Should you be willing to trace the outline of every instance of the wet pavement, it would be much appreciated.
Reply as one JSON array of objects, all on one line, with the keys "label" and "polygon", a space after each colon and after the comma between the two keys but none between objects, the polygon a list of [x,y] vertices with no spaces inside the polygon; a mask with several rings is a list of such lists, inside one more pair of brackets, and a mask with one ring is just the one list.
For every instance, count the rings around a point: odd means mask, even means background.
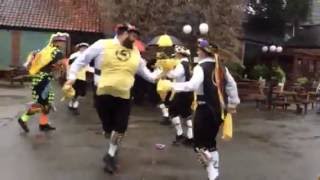
[{"label": "wet pavement", "polygon": [[[206,180],[206,172],[198,163],[192,149],[170,146],[174,136],[174,128],[159,126],[160,114],[156,108],[151,106],[137,107],[133,108],[128,132],[122,145],[120,160],[120,173],[114,176],[107,175],[102,171],[103,164],[101,160],[108,144],[101,134],[99,121],[94,110],[90,94],[82,101],[81,116],[74,116],[68,110],[66,104],[59,102],[59,94],[56,99],[57,112],[51,113],[50,118],[54,125],[58,128],[56,132],[48,134],[40,133],[37,128],[37,116],[30,121],[31,134],[26,135],[22,133],[15,120],[18,113],[22,112],[30,98],[30,92],[28,88],[10,88],[0,84],[0,180],[7,180],[123,180]],[[221,157],[221,180],[316,180],[320,173],[320,117],[310,110],[308,115],[297,115],[292,112],[269,111],[257,111],[252,104],[244,103],[235,118],[235,130],[234,139],[230,142],[219,141],[219,146]],[[166,148],[160,151],[155,149],[155,143],[166,144]]]}]

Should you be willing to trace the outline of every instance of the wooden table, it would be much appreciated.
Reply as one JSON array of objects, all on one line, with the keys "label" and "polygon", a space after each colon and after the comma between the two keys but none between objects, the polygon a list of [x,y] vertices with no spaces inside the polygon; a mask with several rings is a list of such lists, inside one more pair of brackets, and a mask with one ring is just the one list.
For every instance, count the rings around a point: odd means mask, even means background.
[{"label": "wooden table", "polygon": [[23,85],[25,80],[29,78],[28,73],[23,69],[16,67],[9,67],[5,68],[0,68],[0,73],[5,80],[9,81],[12,86],[14,82],[20,82],[21,85]]},{"label": "wooden table", "polygon": [[8,67],[4,68],[0,68],[0,73],[1,77],[4,77],[5,79],[9,79],[9,77],[11,77],[13,75],[15,68],[11,67]]},{"label": "wooden table", "polygon": [[304,114],[307,114],[308,109],[308,105],[311,104],[313,109],[314,107],[314,103],[316,102],[316,98],[314,98],[319,96],[314,92],[308,92],[300,93],[293,91],[287,91],[279,92],[281,91],[276,91],[274,92],[275,96],[275,103],[273,104],[273,108],[275,108],[275,106],[281,106],[286,110],[289,105],[294,104],[297,106],[297,113],[301,113],[302,111],[301,105],[302,106],[304,107]]}]

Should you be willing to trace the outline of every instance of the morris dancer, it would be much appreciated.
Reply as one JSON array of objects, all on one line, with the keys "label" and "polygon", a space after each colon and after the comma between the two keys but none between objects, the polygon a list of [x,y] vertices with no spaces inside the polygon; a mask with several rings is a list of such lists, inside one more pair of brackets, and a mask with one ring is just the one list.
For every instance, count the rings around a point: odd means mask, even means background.
[{"label": "morris dancer", "polygon": [[30,106],[28,110],[20,117],[19,116],[18,122],[22,129],[27,133],[30,131],[27,125],[27,121],[31,118],[31,116],[37,113],[41,113],[39,123],[39,127],[40,131],[51,131],[57,129],[50,125],[48,121],[48,115],[52,107],[52,103],[54,99],[54,93],[51,86],[51,82],[53,79],[53,75],[55,71],[61,71],[62,67],[65,71],[62,59],[64,58],[62,50],[69,37],[69,35],[65,33],[58,33],[53,35],[52,35],[48,45],[43,49],[39,52],[30,57],[33,59],[28,59],[26,65],[30,75],[32,76],[32,90],[33,102]]},{"label": "morris dancer", "polygon": [[125,133],[127,130],[131,106],[130,103],[130,91],[134,82],[134,78],[136,73],[151,82],[155,81],[160,73],[152,73],[147,69],[145,61],[141,59],[139,51],[134,45],[135,35],[137,29],[124,25],[117,28],[117,36],[112,39],[99,40],[89,47],[84,53],[79,56],[71,66],[67,82],[66,82],[65,86],[73,85],[76,79],[76,75],[80,69],[88,65],[93,58],[95,62],[95,73],[100,76],[95,76],[95,84],[97,85],[96,108],[98,114],[103,124],[105,133],[109,135],[110,140],[109,147],[103,159],[105,163],[105,171],[112,174],[118,170],[118,164],[115,157]]},{"label": "morris dancer", "polygon": [[[191,107],[193,100],[193,92],[178,92],[174,94],[174,96],[169,107],[169,112],[172,122],[175,127],[176,131],[176,138],[173,144],[176,145],[183,143],[186,145],[192,145],[193,141],[192,118],[192,111]],[[181,62],[172,70],[167,73],[168,78],[172,79],[176,82],[180,82],[180,83],[184,82],[189,81],[191,77],[189,61],[188,57],[190,56],[190,51],[182,46],[175,46],[175,55],[177,59]],[[181,118],[185,119],[187,127],[186,138],[183,134],[183,129],[180,117]]]},{"label": "morris dancer", "polygon": [[[88,66],[79,71],[77,75],[77,79],[74,84],[73,87],[75,91],[75,95],[71,101],[69,103],[69,109],[72,110],[77,116],[79,113],[79,102],[78,98],[80,97],[84,97],[86,94],[87,84],[86,77],[86,73],[89,72],[94,72],[94,69],[92,68],[88,65]],[[69,59],[69,65],[71,65],[77,57],[79,57],[89,46],[89,44],[85,43],[80,43],[76,45],[76,48],[78,51],[72,54]]]},{"label": "morris dancer", "polygon": [[216,54],[218,50],[217,46],[209,44],[207,40],[202,40],[199,44],[197,53],[200,60],[198,65],[194,68],[193,75],[189,81],[180,83],[172,83],[167,80],[160,81],[158,86],[163,90],[173,90],[176,92],[189,92],[196,91],[198,105],[196,109],[194,120],[194,137],[195,149],[198,155],[199,159],[205,167],[207,171],[209,180],[216,180],[219,175],[219,156],[216,145],[216,138],[221,124],[227,112],[234,113],[236,107],[240,102],[238,95],[237,87],[236,83],[226,67],[220,65]]}]

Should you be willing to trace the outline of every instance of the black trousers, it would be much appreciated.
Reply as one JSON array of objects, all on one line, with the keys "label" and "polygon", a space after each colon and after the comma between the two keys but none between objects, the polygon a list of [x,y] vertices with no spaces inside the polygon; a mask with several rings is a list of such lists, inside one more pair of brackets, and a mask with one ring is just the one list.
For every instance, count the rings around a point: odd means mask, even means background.
[{"label": "black trousers", "polygon": [[115,131],[119,133],[123,133],[127,130],[130,111],[131,107],[130,100],[128,99],[124,99],[107,95],[97,95],[95,98],[96,108],[97,112],[102,123],[103,129],[106,133],[110,133],[113,131]]},{"label": "black trousers", "polygon": [[192,112],[191,106],[193,101],[193,93],[187,92],[180,92],[175,94],[173,99],[170,103],[169,109],[169,113],[171,117],[181,116],[183,118],[189,118],[187,117],[191,116]]},{"label": "black trousers", "polygon": [[136,75],[135,78],[135,80],[133,88],[131,90],[131,94],[133,98],[133,102],[138,105],[142,105],[143,104],[145,100],[145,96],[147,91],[146,92],[146,87],[148,82],[144,80],[144,79],[139,76]]},{"label": "black trousers", "polygon": [[161,103],[164,103],[167,107],[170,106],[171,101],[170,100],[172,93],[172,91],[169,91],[166,96],[164,102]]},{"label": "black trousers", "polygon": [[202,104],[204,105],[198,105],[195,114],[193,127],[195,148],[204,148],[209,150],[212,151],[216,150],[216,137],[218,133],[220,126],[223,121],[221,118],[221,113],[216,113],[212,111],[212,107],[211,109],[207,104]]},{"label": "black trousers", "polygon": [[80,96],[83,97],[86,95],[87,86],[87,82],[82,80],[76,80],[73,86],[73,87],[75,90],[75,96],[76,98]]}]

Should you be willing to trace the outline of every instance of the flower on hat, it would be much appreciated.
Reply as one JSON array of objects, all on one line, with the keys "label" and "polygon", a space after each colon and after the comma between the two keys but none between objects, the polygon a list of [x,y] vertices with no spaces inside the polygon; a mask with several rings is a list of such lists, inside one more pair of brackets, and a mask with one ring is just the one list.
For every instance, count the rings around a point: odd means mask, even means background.
[{"label": "flower on hat", "polygon": [[190,50],[184,47],[185,46],[176,45],[175,48],[175,52],[178,53],[188,56],[192,55],[191,54]]},{"label": "flower on hat", "polygon": [[78,44],[77,43],[76,48],[85,47],[89,47],[89,44],[84,42]]}]

